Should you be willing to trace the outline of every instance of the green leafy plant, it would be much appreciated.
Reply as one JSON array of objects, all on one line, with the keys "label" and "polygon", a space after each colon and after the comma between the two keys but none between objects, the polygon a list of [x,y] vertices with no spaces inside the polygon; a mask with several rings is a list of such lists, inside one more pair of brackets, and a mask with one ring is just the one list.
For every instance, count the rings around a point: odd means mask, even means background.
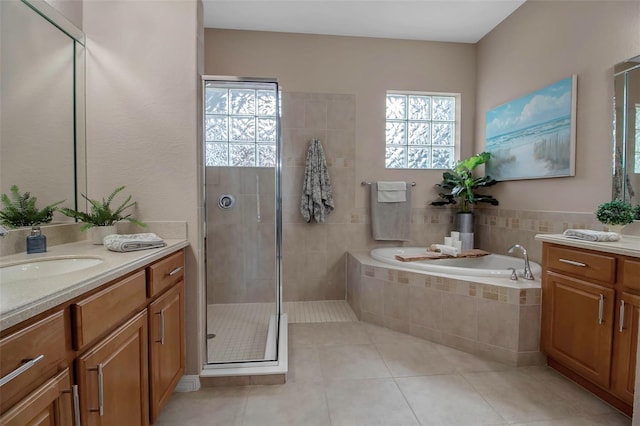
[{"label": "green leafy plant", "polygon": [[639,204],[634,207],[634,214],[635,216],[634,220],[640,220],[640,204]]},{"label": "green leafy plant", "polygon": [[473,170],[480,165],[486,163],[492,155],[488,152],[483,152],[464,160],[458,162],[454,169],[443,172],[443,181],[436,186],[444,190],[438,194],[440,199],[431,203],[431,205],[438,206],[460,203],[460,212],[466,213],[471,212],[471,206],[480,202],[495,205],[499,205],[498,200],[489,195],[479,194],[475,193],[475,190],[496,185],[497,181],[489,176],[478,177],[474,177]]},{"label": "green leafy plant", "polygon": [[2,194],[0,199],[4,207],[0,212],[0,224],[13,228],[24,226],[31,226],[43,224],[52,222],[53,217],[53,213],[58,210],[57,206],[65,201],[64,200],[49,205],[40,210],[36,206],[37,198],[32,196],[28,191],[21,195],[16,184],[10,187],[11,198],[6,194]]},{"label": "green leafy plant", "polygon": [[596,217],[601,223],[609,225],[625,225],[634,221],[636,214],[633,207],[629,204],[620,200],[614,200],[599,205],[596,210]]},{"label": "green leafy plant", "polygon": [[146,224],[132,217],[131,214],[124,214],[124,211],[136,204],[136,202],[131,202],[131,196],[130,194],[122,204],[114,210],[111,206],[112,201],[118,193],[125,189],[125,185],[115,189],[106,199],[104,198],[100,201],[89,198],[85,195],[81,193],[82,197],[88,201],[90,205],[90,212],[77,211],[69,208],[60,208],[59,211],[65,215],[82,221],[85,224],[80,228],[83,230],[97,226],[113,226],[117,221],[126,220],[146,228]]}]

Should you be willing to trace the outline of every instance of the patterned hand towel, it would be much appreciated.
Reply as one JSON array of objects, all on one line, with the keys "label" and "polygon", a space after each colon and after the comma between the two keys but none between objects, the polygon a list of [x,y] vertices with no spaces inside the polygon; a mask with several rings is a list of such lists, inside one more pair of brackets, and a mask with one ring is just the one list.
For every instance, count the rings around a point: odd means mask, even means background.
[{"label": "patterned hand towel", "polygon": [[334,209],[334,200],[325,155],[321,144],[318,139],[313,139],[308,149],[304,174],[303,190],[300,205],[300,212],[307,223],[314,219],[318,223],[324,223],[327,215]]},{"label": "patterned hand towel", "polygon": [[114,234],[106,236],[103,241],[108,250],[119,252],[127,252],[164,247],[166,244],[159,236],[153,233],[140,233],[138,234]]},{"label": "patterned hand towel", "polygon": [[568,229],[564,231],[563,235],[568,236],[566,237],[577,239],[595,242],[614,242],[620,240],[620,236],[618,233],[612,232],[597,231],[585,229]]}]

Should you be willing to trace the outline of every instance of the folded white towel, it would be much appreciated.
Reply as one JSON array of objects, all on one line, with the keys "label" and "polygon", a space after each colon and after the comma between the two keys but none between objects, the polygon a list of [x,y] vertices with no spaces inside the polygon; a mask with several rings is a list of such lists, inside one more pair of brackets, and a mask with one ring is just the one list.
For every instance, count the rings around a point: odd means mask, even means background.
[{"label": "folded white towel", "polygon": [[435,244],[435,247],[444,255],[449,255],[455,257],[457,257],[460,252],[460,251],[457,247],[445,245],[437,244]]},{"label": "folded white towel", "polygon": [[382,202],[386,203],[393,202],[406,202],[406,182],[402,181],[388,181],[390,182],[378,181],[377,184],[377,188],[378,202]]},{"label": "folded white towel", "polygon": [[126,252],[150,249],[163,247],[167,245],[159,236],[153,233],[141,233],[137,234],[114,234],[106,236],[102,241],[109,251]]},{"label": "folded white towel", "polygon": [[584,229],[568,229],[562,234],[570,238],[590,241],[595,242],[614,242],[620,240],[620,234],[613,232],[609,232],[599,231]]}]

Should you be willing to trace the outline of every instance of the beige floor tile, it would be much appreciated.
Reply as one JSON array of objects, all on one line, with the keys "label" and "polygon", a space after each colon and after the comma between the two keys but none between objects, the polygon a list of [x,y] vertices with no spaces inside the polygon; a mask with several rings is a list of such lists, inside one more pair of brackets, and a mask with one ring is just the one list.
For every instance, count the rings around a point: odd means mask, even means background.
[{"label": "beige floor tile", "polygon": [[373,344],[367,345],[322,346],[318,348],[318,353],[320,360],[322,375],[325,380],[348,379],[356,379],[379,378],[392,377],[381,356]]},{"label": "beige floor tile", "polygon": [[332,426],[357,426],[390,425],[406,426],[419,424],[416,418],[393,379],[369,379],[365,380],[343,380],[330,382],[326,386],[326,392]]},{"label": "beige floor tile", "polygon": [[450,374],[456,372],[456,366],[445,358],[438,350],[435,344],[424,341],[422,342],[413,342],[379,343],[375,344],[377,349],[391,373],[393,377],[402,377],[428,375],[443,374]]},{"label": "beige floor tile", "polygon": [[155,426],[191,426],[216,425],[225,426],[242,425],[249,392],[249,387],[227,387],[223,388],[204,388],[197,392],[177,393],[172,396],[167,405],[160,414]]},{"label": "beige floor tile", "polygon": [[297,323],[288,325],[288,345],[290,349],[293,348],[313,346],[317,344],[317,336],[320,329],[325,324],[311,323]]},{"label": "beige floor tile", "polygon": [[315,343],[320,346],[333,346],[340,345],[363,344],[367,344],[372,343],[370,338],[363,323],[357,322],[338,322],[334,323],[327,323],[317,328],[317,333]]},{"label": "beige floor tile", "polygon": [[392,344],[399,343],[399,344],[406,343],[431,343],[423,339],[412,336],[411,335],[395,331],[388,328],[372,324],[365,323],[361,323],[368,334],[372,343]]},{"label": "beige floor tile", "polygon": [[402,392],[422,425],[446,426],[481,425],[505,424],[505,420],[458,374],[420,377],[400,378],[395,379]]},{"label": "beige floor tile", "polygon": [[583,388],[577,385],[551,368],[544,366],[537,366],[533,367],[523,367],[517,371],[531,378],[531,384],[542,392],[551,392],[561,399],[565,400],[574,405],[577,411],[584,415],[589,415],[612,414],[616,412],[615,409]]},{"label": "beige floor tile", "polygon": [[464,373],[463,376],[491,405],[497,411],[506,419],[512,422],[520,422],[568,418],[586,414],[578,410],[574,402],[563,398],[553,391],[551,386],[546,386],[537,379],[513,369],[507,371],[472,373]]},{"label": "beige floor tile", "polygon": [[325,426],[330,425],[330,419],[323,384],[314,384],[296,383],[283,385],[265,386],[256,386],[251,388],[248,396],[244,422],[244,426],[278,426],[282,425],[293,426]]},{"label": "beige floor tile", "polygon": [[596,416],[584,416],[550,420],[521,423],[511,423],[512,426],[631,426],[631,419],[620,413],[609,414]]},{"label": "beige floor tile", "polygon": [[295,383],[306,382],[319,383],[323,382],[320,361],[317,348],[313,346],[308,347],[303,347],[291,348],[289,351],[288,366],[289,370],[287,374],[287,383]]}]

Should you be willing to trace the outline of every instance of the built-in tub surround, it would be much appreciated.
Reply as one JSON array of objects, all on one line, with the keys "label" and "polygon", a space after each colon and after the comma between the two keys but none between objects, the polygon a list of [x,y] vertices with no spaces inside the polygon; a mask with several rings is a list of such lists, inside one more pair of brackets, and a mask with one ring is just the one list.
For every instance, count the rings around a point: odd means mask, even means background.
[{"label": "built-in tub surround", "polygon": [[539,277],[532,281],[521,279],[515,282],[505,278],[460,276],[412,271],[405,268],[392,266],[372,259],[368,252],[348,252],[347,300],[360,320],[383,326],[511,365],[537,365],[544,360],[539,350],[541,290]]},{"label": "built-in tub surround", "polygon": [[[462,275],[476,277],[482,276],[487,277],[510,278],[512,274],[511,267],[518,278],[524,279],[524,259],[495,254],[477,257],[432,259],[428,260],[404,262],[396,259],[395,255],[418,256],[427,250],[423,247],[396,247],[394,248],[380,248],[374,249],[369,253],[373,259],[404,269],[444,274]],[[540,278],[541,266],[530,261],[531,268],[535,278]]]}]

